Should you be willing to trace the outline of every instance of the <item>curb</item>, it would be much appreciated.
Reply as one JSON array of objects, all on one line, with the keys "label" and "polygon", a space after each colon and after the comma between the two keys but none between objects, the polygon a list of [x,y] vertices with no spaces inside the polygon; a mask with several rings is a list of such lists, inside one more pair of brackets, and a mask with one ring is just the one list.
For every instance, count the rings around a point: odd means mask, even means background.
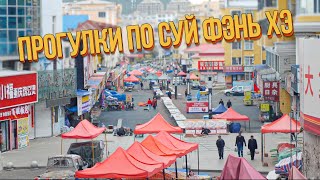
[{"label": "curb", "polygon": [[9,171],[14,170],[29,169],[43,169],[47,167],[45,166],[39,166],[36,168],[35,168],[28,166],[18,166],[20,167],[15,167],[11,168],[3,167],[3,170]]}]

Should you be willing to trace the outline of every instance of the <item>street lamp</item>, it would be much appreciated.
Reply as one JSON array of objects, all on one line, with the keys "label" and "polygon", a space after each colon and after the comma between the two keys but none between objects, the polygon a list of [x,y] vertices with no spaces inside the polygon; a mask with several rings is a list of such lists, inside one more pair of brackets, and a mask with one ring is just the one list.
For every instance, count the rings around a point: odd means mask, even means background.
[{"label": "street lamp", "polygon": [[212,119],[212,85],[213,87],[212,77],[208,77],[208,86],[209,92],[208,97],[209,111],[209,119]]},{"label": "street lamp", "polygon": [[186,78],[187,82],[187,95],[191,94],[190,93],[190,74],[188,70]]},{"label": "street lamp", "polygon": [[174,71],[175,77],[175,99],[177,99],[177,82],[178,84],[177,79],[178,70],[176,66]]}]

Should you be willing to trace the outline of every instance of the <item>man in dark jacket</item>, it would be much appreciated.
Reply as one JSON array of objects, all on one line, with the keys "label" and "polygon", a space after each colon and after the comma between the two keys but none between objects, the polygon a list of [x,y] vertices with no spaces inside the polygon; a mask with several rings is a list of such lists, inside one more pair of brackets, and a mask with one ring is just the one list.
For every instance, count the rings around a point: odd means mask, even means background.
[{"label": "man in dark jacket", "polygon": [[251,139],[249,139],[248,144],[248,149],[250,150],[251,160],[254,160],[255,151],[257,148],[257,142],[255,138],[254,140],[254,138],[251,134]]},{"label": "man in dark jacket", "polygon": [[232,105],[231,101],[229,100],[228,99],[227,106],[229,109]]},{"label": "man in dark jacket", "polygon": [[224,148],[225,144],[224,140],[222,139],[220,135],[218,137],[218,141],[217,139],[216,143],[218,150],[219,155],[219,159],[223,159]]},{"label": "man in dark jacket", "polygon": [[238,133],[240,134],[236,137],[236,141],[235,146],[237,146],[238,155],[239,157],[243,157],[243,143],[246,147],[246,142],[244,138],[241,134],[241,132]]},{"label": "man in dark jacket", "polygon": [[219,104],[222,104],[224,107],[224,103],[222,99],[219,101]]}]

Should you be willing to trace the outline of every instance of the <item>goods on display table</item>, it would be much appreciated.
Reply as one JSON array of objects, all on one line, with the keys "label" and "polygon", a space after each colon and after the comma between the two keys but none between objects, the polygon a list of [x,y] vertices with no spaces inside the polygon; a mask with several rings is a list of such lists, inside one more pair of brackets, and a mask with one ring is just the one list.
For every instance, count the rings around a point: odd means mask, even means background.
[{"label": "goods on display table", "polygon": [[278,174],[288,175],[289,172],[292,166],[296,166],[299,170],[302,166],[302,152],[297,153],[297,157],[296,158],[296,154],[294,151],[293,155],[283,159],[276,164],[275,167],[275,173]]},{"label": "goods on display table", "polygon": [[210,130],[211,132],[211,134],[227,133],[227,121],[225,120],[204,120],[200,119],[198,120],[187,120],[183,121],[185,127],[186,133],[187,134],[201,134],[202,130],[202,128],[206,128]]},{"label": "goods on display table", "polygon": [[172,116],[175,120],[176,121],[182,121],[186,120],[186,118],[183,114],[179,112],[180,113],[171,114]]}]

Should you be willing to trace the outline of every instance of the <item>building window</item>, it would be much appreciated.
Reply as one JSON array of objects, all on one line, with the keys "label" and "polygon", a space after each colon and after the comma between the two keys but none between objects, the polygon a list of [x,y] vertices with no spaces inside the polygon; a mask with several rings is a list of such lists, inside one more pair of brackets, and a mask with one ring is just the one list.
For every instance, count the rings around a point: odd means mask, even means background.
[{"label": "building window", "polygon": [[233,18],[234,16],[235,15],[239,15],[237,16],[241,17],[241,11],[231,11],[231,14]]},{"label": "building window", "polygon": [[266,64],[266,60],[262,60],[262,64]]},{"label": "building window", "polygon": [[252,56],[245,56],[244,59],[245,60],[244,65],[247,66],[254,65],[254,57]]},{"label": "building window", "polygon": [[232,49],[241,49],[241,42],[233,42],[232,45]]},{"label": "building window", "polygon": [[242,64],[241,60],[241,57],[233,57],[232,60],[232,65],[241,65]]},{"label": "building window", "polygon": [[266,3],[266,7],[277,7],[277,0],[266,0],[265,3]]},{"label": "building window", "polygon": [[105,18],[106,16],[106,12],[99,12],[98,15],[99,18]]},{"label": "building window", "polygon": [[254,46],[253,41],[251,41],[245,40],[244,45],[244,50],[253,50],[253,44]]}]

